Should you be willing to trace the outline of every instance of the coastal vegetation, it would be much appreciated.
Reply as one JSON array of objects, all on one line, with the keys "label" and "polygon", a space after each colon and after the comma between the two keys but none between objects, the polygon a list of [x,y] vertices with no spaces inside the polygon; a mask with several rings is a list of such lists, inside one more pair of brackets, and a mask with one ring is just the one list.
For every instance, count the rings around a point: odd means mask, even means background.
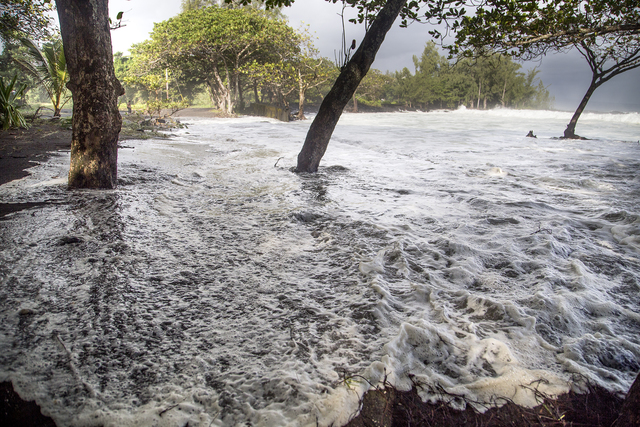
[{"label": "coastal vegetation", "polygon": [[62,40],[58,38],[46,43],[40,48],[31,40],[24,38],[20,41],[26,49],[26,53],[24,56],[15,58],[25,73],[32,77],[36,87],[44,89],[54,109],[54,117],[60,117],[62,109],[66,103],[70,101],[71,96],[66,87],[68,80],[68,75]]},{"label": "coastal vegetation", "polygon": [[[163,100],[168,105],[178,102],[208,104],[226,114],[242,112],[251,103],[270,103],[285,107],[297,103],[302,118],[305,101],[319,103],[325,97],[339,73],[339,67],[327,58],[320,58],[311,38],[305,31],[296,31],[280,18],[255,9],[228,9],[211,6],[196,11],[188,10],[169,20],[156,24],[149,40],[134,46],[130,57],[118,52],[114,55],[116,76],[125,86],[125,99],[137,105]],[[462,105],[472,108],[492,108],[497,106],[513,108],[551,108],[553,101],[543,83],[537,79],[538,70],[520,71],[521,66],[506,55],[496,54],[485,58],[450,60],[441,54],[433,41],[428,41],[420,56],[413,55],[414,69],[390,72],[370,69],[349,101],[348,109],[358,112],[358,105],[410,109],[456,108]]]},{"label": "coastal vegetation", "polygon": [[5,83],[3,78],[0,78],[0,114],[3,131],[13,127],[28,127],[22,113],[19,109],[19,104],[18,100],[23,94],[26,88],[26,85],[17,83],[17,76],[15,76],[7,83]]}]

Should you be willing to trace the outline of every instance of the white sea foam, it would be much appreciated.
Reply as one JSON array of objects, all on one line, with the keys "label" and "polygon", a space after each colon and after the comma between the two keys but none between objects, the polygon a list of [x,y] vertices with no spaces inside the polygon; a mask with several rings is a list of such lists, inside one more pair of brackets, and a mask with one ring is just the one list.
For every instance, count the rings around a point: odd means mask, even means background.
[{"label": "white sea foam", "polygon": [[[0,380],[11,380],[24,398],[35,399],[60,426],[197,425],[342,425],[357,411],[359,398],[371,385],[386,381],[406,390],[414,379],[425,383],[422,398],[436,400],[440,388],[484,405],[502,396],[523,404],[536,403],[527,386],[534,383],[550,395],[565,391],[573,372],[612,390],[626,390],[640,368],[640,255],[638,199],[640,189],[637,115],[587,113],[580,120],[577,132],[593,140],[558,141],[571,114],[549,111],[461,110],[425,113],[343,114],[317,175],[290,173],[310,122],[285,123],[258,118],[188,120],[190,127],[168,141],[132,141],[119,154],[120,187],[112,191],[69,191],[64,184],[69,158],[56,156],[31,170],[32,176],[0,186],[0,197],[6,202],[46,202],[43,206],[13,214],[0,221]],[[531,129],[539,138],[525,137]]]}]

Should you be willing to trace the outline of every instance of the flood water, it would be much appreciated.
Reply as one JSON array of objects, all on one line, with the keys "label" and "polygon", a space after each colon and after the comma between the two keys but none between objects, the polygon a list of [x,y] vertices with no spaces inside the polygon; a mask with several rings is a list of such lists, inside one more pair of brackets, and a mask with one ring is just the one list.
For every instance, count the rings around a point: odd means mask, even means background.
[{"label": "flood water", "polygon": [[[568,391],[568,381],[581,377],[614,391],[626,391],[640,369],[640,114],[583,114],[576,131],[589,141],[558,141],[571,114],[547,111],[452,111],[343,115],[317,175],[291,173],[310,121],[283,123],[255,117],[232,119],[184,119],[188,126],[166,140],[124,141],[119,152],[119,188],[111,191],[71,191],[66,188],[69,154],[60,154],[33,168],[29,177],[0,186],[2,202],[47,202],[43,206],[11,214],[0,221],[0,381],[11,381],[23,398],[35,400],[61,426],[113,426],[342,425],[357,412],[360,395],[383,380],[405,390],[415,381],[425,384],[423,399],[437,399],[438,388],[484,404],[504,396],[522,404],[534,404],[531,387],[551,394]],[[524,137],[532,129],[538,138]]]}]

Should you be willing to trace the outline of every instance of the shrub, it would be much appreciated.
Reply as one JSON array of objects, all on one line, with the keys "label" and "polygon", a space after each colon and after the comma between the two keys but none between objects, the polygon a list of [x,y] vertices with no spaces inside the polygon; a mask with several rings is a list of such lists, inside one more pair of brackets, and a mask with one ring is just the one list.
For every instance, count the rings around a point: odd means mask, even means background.
[{"label": "shrub", "polygon": [[27,128],[28,126],[23,115],[18,109],[18,98],[22,96],[26,89],[26,84],[16,86],[17,76],[16,74],[7,85],[2,77],[0,80],[0,118],[2,125],[2,129],[6,130],[13,127],[20,127]]}]

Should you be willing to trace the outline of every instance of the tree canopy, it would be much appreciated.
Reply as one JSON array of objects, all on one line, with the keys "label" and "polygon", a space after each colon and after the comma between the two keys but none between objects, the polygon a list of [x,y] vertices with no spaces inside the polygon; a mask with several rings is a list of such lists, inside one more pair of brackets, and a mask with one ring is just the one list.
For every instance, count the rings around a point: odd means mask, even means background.
[{"label": "tree canopy", "polygon": [[241,98],[241,74],[251,64],[272,64],[281,63],[298,48],[298,36],[284,21],[272,19],[260,10],[230,9],[213,6],[197,10],[188,10],[169,20],[156,24],[149,40],[133,49],[136,54],[145,54],[151,69],[165,69],[178,70],[186,76],[206,84],[218,107],[227,113],[232,113]]},{"label": "tree canopy", "polygon": [[53,8],[51,0],[3,0],[0,6],[0,38],[4,43],[14,40],[18,40],[25,37],[36,40],[46,38],[49,34],[51,19],[46,13]]},{"label": "tree canopy", "polygon": [[637,45],[640,32],[640,7],[636,0],[550,0],[517,2],[510,0],[490,0],[476,10],[474,16],[465,16],[457,28],[454,53],[464,49],[484,49],[503,52],[526,60],[538,58],[550,51],[562,51],[584,44],[615,49],[625,45]]},{"label": "tree canopy", "polygon": [[54,109],[54,117],[59,117],[63,106],[70,100],[71,96],[66,87],[69,77],[67,69],[62,40],[58,39],[44,44],[41,49],[32,41],[28,39],[21,39],[22,43],[27,49],[25,57],[18,58],[17,61],[23,68],[23,70],[35,80],[36,85],[44,87]]},{"label": "tree canopy", "polygon": [[563,135],[567,138],[577,138],[575,131],[576,123],[594,91],[603,84],[621,73],[640,67],[640,6],[636,0],[622,0],[614,2],[607,0],[552,0],[534,1],[490,0],[478,8],[474,16],[466,16],[455,24],[456,33],[455,44],[449,46],[453,53],[461,53],[467,56],[481,54],[487,50],[507,53],[526,60],[539,58],[551,51],[563,52],[573,48],[577,49],[586,60],[592,72],[592,80]]}]

